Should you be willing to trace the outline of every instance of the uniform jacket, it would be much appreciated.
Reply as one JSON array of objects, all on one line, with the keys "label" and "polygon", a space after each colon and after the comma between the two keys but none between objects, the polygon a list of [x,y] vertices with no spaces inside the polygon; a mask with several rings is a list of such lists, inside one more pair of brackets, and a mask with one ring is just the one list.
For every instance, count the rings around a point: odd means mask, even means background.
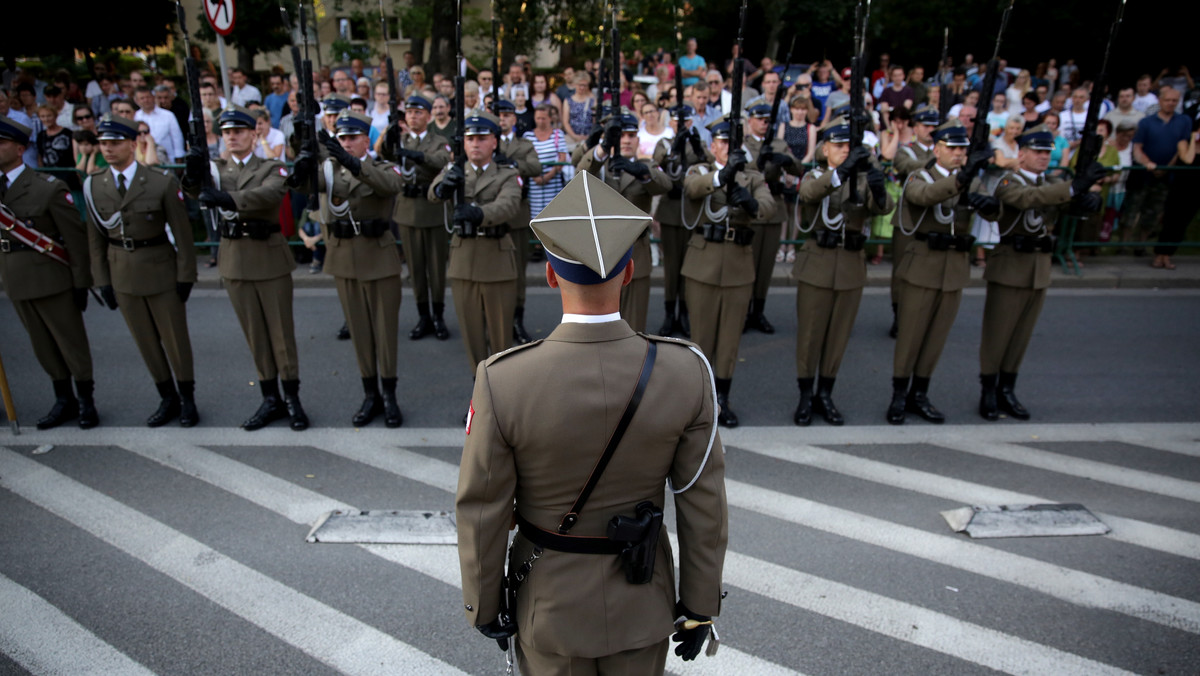
[{"label": "uniform jacket", "polygon": [[[89,288],[92,284],[87,236],[84,223],[64,182],[26,167],[7,190],[4,202],[18,219],[34,229],[64,245],[72,263],[69,268],[41,253],[29,250],[0,254],[0,278],[4,283],[5,291],[12,301],[29,300],[53,295],[75,288]],[[0,230],[0,240],[17,241],[4,231]]]},{"label": "uniform jacket", "polygon": [[[236,205],[239,219],[264,221],[275,224],[279,223],[279,208],[287,189],[286,185],[287,171],[282,162],[265,159],[250,155],[243,168],[234,160],[214,159],[220,179],[219,189],[229,193]],[[224,238],[220,243],[219,272],[223,279],[255,281],[273,279],[290,274],[296,266],[286,239],[277,231],[264,240],[256,240],[246,237],[235,239]],[[185,190],[194,197],[199,194],[200,186],[190,186],[185,183]]]},{"label": "uniform jacket", "polygon": [[[426,189],[433,179],[451,161],[451,149],[444,137],[427,128],[425,137],[421,140],[406,132],[401,133],[401,145],[406,149],[419,151],[425,154],[424,162],[420,164],[404,159],[399,165],[405,184]],[[425,228],[444,227],[441,209],[423,197],[411,198],[400,193],[396,198],[393,220],[400,225]],[[390,150],[385,147],[384,152],[386,158],[393,161],[397,158],[390,157]]]},{"label": "uniform jacket", "polygon": [[[117,293],[139,296],[148,296],[176,290],[176,282],[193,283],[197,280],[196,259],[192,230],[184,203],[182,190],[176,178],[167,170],[146,167],[140,163],[123,199],[120,195],[111,169],[107,167],[92,173],[92,193],[95,207],[102,219],[108,219],[119,210],[123,224],[109,230],[97,223],[88,228],[93,277],[97,286],[111,285]],[[106,238],[119,239],[123,236],[136,240],[144,240],[163,235],[169,227],[175,245],[150,246],[128,251],[119,245],[110,245]]]},{"label": "uniform jacket", "polygon": [[[796,162],[785,170],[773,164],[768,164],[763,175],[773,195],[779,195],[780,181],[785,173],[798,178],[801,176],[799,163]],[[787,220],[787,206],[784,200],[776,198],[775,202],[776,208],[760,220],[755,221],[756,225],[773,225],[781,223]],[[762,149],[763,140],[748,133],[744,139],[743,146],[747,149],[748,163],[755,163]],[[768,147],[771,152],[791,156],[790,150],[783,140],[777,138],[772,140]]]},{"label": "uniform jacket", "polygon": [[[474,626],[496,618],[508,535],[514,509],[538,527],[554,530],[581,490],[628,401],[643,363],[648,338],[635,333],[623,320],[596,324],[562,324],[548,338],[495,355],[478,367],[456,498],[460,561],[467,621]],[[720,614],[721,578],[727,535],[723,448],[715,430],[715,400],[710,368],[702,355],[685,342],[651,337],[658,342],[657,358],[643,401],[570,534],[603,537],[608,521],[617,514],[633,515],[637,503],[648,499],[661,506],[666,478],[679,493],[674,495],[680,545],[678,598],[693,612],[713,616]],[[520,590],[516,615],[521,637],[539,650],[580,657],[596,657],[653,644],[671,634],[676,584],[670,545],[664,531],[650,584],[628,585],[616,556],[544,552]],[[513,560],[527,561],[532,546],[518,535]]]},{"label": "uniform jacket", "polygon": [[[935,159],[933,153],[933,145],[924,150],[915,140],[902,146],[898,149],[893,160],[893,171],[901,186],[905,185],[907,178],[914,173],[928,167],[931,160]],[[899,226],[900,210],[898,209],[892,213],[891,223],[894,229]],[[900,238],[904,238],[903,233],[899,233]]]},{"label": "uniform jacket", "polygon": [[[1037,236],[1047,234],[1047,214],[1048,208],[1068,203],[1071,198],[1069,182],[1055,181],[1037,185],[1020,171],[1011,171],[1002,177],[994,192],[1001,204],[1001,213],[998,219],[1000,235],[1018,235]],[[1050,285],[1051,253],[1018,253],[1010,245],[997,245],[990,254],[984,276],[986,281],[1019,288],[1044,289]]]},{"label": "uniform jacket", "polygon": [[[517,280],[517,266],[515,245],[511,234],[500,238],[478,237],[464,238],[456,234],[451,239],[448,272],[448,278],[481,282],[496,282]],[[470,162],[465,167],[466,180],[463,193],[466,200],[478,206],[484,212],[480,227],[493,227],[506,224],[515,219],[521,208],[521,190],[516,169],[502,167],[491,161],[477,177]],[[443,201],[434,194],[433,187],[441,183],[445,170],[434,180],[429,192],[429,199],[442,208]],[[449,219],[450,203],[445,203]]]},{"label": "uniform jacket", "polygon": [[[328,225],[334,218],[328,209],[326,182],[323,167],[318,171],[320,194],[322,227],[327,249],[324,271],[332,276],[367,281],[380,279],[401,274],[401,264],[393,235],[390,230],[377,237],[338,238],[330,233]],[[356,176],[333,160],[325,160],[332,163],[334,176],[333,197],[335,203],[339,204],[349,201],[351,214],[356,221],[379,219],[388,220],[392,213],[393,198],[401,190],[400,168],[388,161],[368,158],[362,161],[361,175]]]},{"label": "uniform jacket", "polygon": [[[719,287],[730,287],[752,284],[755,278],[752,244],[738,245],[729,242],[708,242],[703,239],[700,228],[706,221],[705,209],[715,212],[726,206],[726,188],[715,186],[713,172],[719,170],[715,163],[702,163],[690,168],[684,182],[684,193],[688,203],[686,215],[689,220],[699,213],[699,225],[689,240],[681,272],[684,277]],[[750,190],[759,205],[759,214],[748,214],[738,206],[729,208],[728,223],[740,226],[748,226],[775,208],[775,202],[761,172],[748,168],[736,175],[736,182]],[[706,208],[705,200],[711,198]]]},{"label": "uniform jacket", "polygon": [[[531,218],[527,187],[531,179],[540,175],[544,172],[536,150],[530,141],[514,133],[507,141],[501,136],[498,145],[498,150],[516,163],[516,169],[521,179],[522,196],[521,207],[516,217],[508,224],[510,228],[515,229],[529,228],[529,222]],[[514,236],[529,238],[530,234],[526,232]]]},{"label": "uniform jacket", "polygon": [[[683,176],[679,176],[680,165],[678,155],[672,155],[672,147],[673,139],[660,139],[654,150],[653,164],[663,169],[669,177],[678,176],[672,183],[680,188],[678,193],[682,196]],[[663,226],[683,226],[681,215],[681,199],[670,197],[672,190],[660,197],[658,207],[654,214],[655,219]],[[711,158],[706,155],[696,155],[690,142],[685,145],[685,153],[688,167],[703,163],[711,162]]]},{"label": "uniform jacket", "polygon": [[[594,152],[587,152],[581,160],[577,169],[603,178],[606,184],[618,191],[624,198],[646,213],[650,213],[653,197],[664,194],[671,189],[672,183],[665,173],[655,165],[646,163],[650,170],[650,177],[645,183],[626,173],[615,175],[608,171],[605,162],[596,159]],[[650,229],[648,225],[641,237],[635,243],[633,249],[634,279],[649,278],[652,266],[649,237]]]},{"label": "uniform jacket", "polygon": [[[905,185],[896,222],[906,232],[938,233],[962,235],[969,235],[972,230],[967,209],[957,209],[960,197],[960,191],[955,173],[944,177],[937,168],[929,169],[920,168],[911,175]],[[943,291],[956,291],[965,287],[970,279],[969,252],[950,249],[942,251],[931,250],[926,242],[912,239],[907,243],[898,263],[897,274],[900,279],[916,286]]]},{"label": "uniform jacket", "polygon": [[876,203],[867,185],[865,171],[858,174],[858,195],[865,203],[861,206],[849,205],[850,193],[848,185],[843,183],[835,187],[833,181],[836,172],[826,167],[819,167],[806,174],[800,185],[799,198],[805,205],[801,227],[812,225],[812,230],[797,256],[790,275],[793,280],[818,287],[841,291],[862,288],[866,282],[865,250],[849,252],[842,246],[830,249],[818,247],[815,234],[821,230],[869,234],[869,219],[874,215],[885,214],[895,206],[889,195],[883,205]]}]

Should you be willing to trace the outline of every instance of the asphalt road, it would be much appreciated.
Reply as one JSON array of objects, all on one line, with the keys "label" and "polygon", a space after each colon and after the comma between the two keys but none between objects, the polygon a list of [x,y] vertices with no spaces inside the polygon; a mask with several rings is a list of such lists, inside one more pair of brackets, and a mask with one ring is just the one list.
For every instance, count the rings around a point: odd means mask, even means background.
[{"label": "asphalt road", "polygon": [[[722,433],[727,455],[731,531],[719,654],[690,664],[671,658],[667,669],[676,674],[1182,674],[1200,674],[1200,353],[1197,291],[1052,291],[1017,389],[1035,419],[987,424],[974,413],[982,295],[969,291],[930,394],[951,424],[884,425],[891,361],[887,291],[868,289],[835,393],[850,425],[794,428],[794,294],[774,288],[767,310],[779,333],[746,335],[732,397],[744,427]],[[403,429],[349,427],[360,393],[350,345],[332,338],[341,320],[333,290],[305,289],[297,297],[303,392],[315,429],[296,434],[280,426],[249,434],[235,427],[257,404],[252,365],[223,292],[200,290],[189,304],[202,425],[148,430],[141,424],[156,404],[154,390],[118,314],[93,307],[86,315],[96,361],[102,427],[0,436],[0,674],[264,674],[503,673],[503,656],[462,620],[455,548],[443,545],[337,545],[304,543],[312,523],[330,509],[451,509],[470,374],[458,340],[401,342]],[[1080,502],[1112,529],[1109,535],[975,540],[952,532],[938,513],[964,505]],[[0,345],[23,419],[29,425],[50,406],[50,391],[7,300],[0,299]],[[555,297],[531,289],[528,325],[543,335],[558,321]],[[405,334],[416,316],[407,296],[400,321]],[[660,320],[657,289],[652,299],[651,328]]]}]

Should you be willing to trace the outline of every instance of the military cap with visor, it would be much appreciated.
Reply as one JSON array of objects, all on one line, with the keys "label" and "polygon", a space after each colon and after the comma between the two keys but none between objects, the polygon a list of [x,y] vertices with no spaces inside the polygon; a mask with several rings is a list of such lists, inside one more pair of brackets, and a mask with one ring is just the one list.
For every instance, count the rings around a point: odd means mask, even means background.
[{"label": "military cap with visor", "polygon": [[96,125],[97,140],[136,140],[138,135],[138,125],[134,120],[110,113],[105,113]]},{"label": "military cap with visor", "polygon": [[1055,146],[1053,133],[1042,123],[1031,128],[1018,136],[1017,140],[1019,148],[1028,148],[1036,150],[1053,150]]},{"label": "military cap with visor", "polygon": [[499,121],[495,116],[488,112],[484,111],[469,116],[464,120],[463,129],[464,136],[486,135],[490,134],[499,136],[500,132]]},{"label": "military cap with visor", "polygon": [[328,115],[333,114],[337,114],[346,109],[350,106],[351,101],[350,97],[339,93],[334,93],[325,97],[321,102],[323,114]]},{"label": "military cap with visor", "polygon": [[844,116],[836,116],[830,118],[820,130],[819,135],[820,140],[827,143],[849,143],[850,139],[850,130],[848,118]]},{"label": "military cap with visor", "polygon": [[30,128],[4,116],[0,116],[0,139],[4,139],[11,140],[24,145],[29,145],[32,132]]},{"label": "military cap with visor", "polygon": [[759,96],[751,100],[745,105],[745,109],[749,116],[755,118],[769,118],[771,113],[771,106],[764,97]]},{"label": "military cap with visor", "polygon": [[221,112],[218,118],[219,129],[235,129],[240,128],[251,129],[255,129],[256,125],[256,113],[242,106],[230,102]]},{"label": "military cap with visor", "polygon": [[[731,117],[735,114],[731,112],[715,120],[708,125],[708,128],[711,133],[713,139],[729,139],[731,130],[730,125]],[[738,115],[741,120],[746,120],[744,112]]]},{"label": "military cap with visor", "polygon": [[337,137],[356,135],[369,135],[372,122],[372,118],[362,113],[346,109],[340,112],[335,124]]},{"label": "military cap with visor", "polygon": [[497,115],[504,113],[516,113],[515,105],[513,102],[506,99],[500,99],[495,102],[495,111]]},{"label": "military cap with visor", "polygon": [[965,128],[959,120],[952,118],[947,121],[936,128],[932,134],[932,139],[935,143],[942,142],[951,147],[965,147],[970,145],[970,141]]},{"label": "military cap with visor", "polygon": [[432,111],[432,103],[427,99],[418,95],[412,95],[405,101],[404,108],[405,110],[412,109],[421,109],[427,111]]},{"label": "military cap with visor", "polygon": [[933,126],[938,126],[941,121],[939,110],[927,105],[922,105],[917,108],[912,117],[913,122]]}]

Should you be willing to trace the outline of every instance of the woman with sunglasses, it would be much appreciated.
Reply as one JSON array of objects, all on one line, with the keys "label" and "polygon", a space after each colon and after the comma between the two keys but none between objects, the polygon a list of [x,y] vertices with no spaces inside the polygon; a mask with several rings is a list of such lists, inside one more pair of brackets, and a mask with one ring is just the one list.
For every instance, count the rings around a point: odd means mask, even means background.
[{"label": "woman with sunglasses", "polygon": [[135,143],[135,160],[145,166],[150,167],[166,163],[165,151],[161,153],[150,132],[149,126],[144,122],[138,122],[138,131]]}]

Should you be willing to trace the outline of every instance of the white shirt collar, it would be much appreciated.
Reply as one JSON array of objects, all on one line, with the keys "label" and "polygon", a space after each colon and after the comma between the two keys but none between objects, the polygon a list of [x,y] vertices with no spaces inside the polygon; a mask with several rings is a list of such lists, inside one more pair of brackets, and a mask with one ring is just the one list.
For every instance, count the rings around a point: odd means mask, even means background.
[{"label": "white shirt collar", "polygon": [[953,175],[957,173],[957,169],[952,171],[945,168],[939,163],[935,162],[934,164],[934,168],[945,177]]},{"label": "white shirt collar", "polygon": [[411,138],[415,138],[419,140],[423,140],[428,132],[428,128],[426,130],[418,134],[410,131],[409,134]]},{"label": "white shirt collar", "polygon": [[477,171],[482,172],[486,171],[489,166],[490,166],[490,162],[481,167],[474,164],[475,163],[470,163],[473,169]]},{"label": "white shirt collar", "polygon": [[114,181],[119,184],[119,180],[117,177],[120,175],[124,175],[127,188],[132,185],[132,180],[136,172],[138,164],[136,160],[129,164],[124,171],[119,171],[114,167],[110,166],[113,176]]},{"label": "white shirt collar", "polygon": [[501,135],[500,138],[501,141],[510,142],[514,139],[515,132],[510,132],[506,135]]},{"label": "white shirt collar", "polygon": [[8,186],[11,187],[16,180],[25,169],[25,165],[22,161],[16,168],[6,173]]},{"label": "white shirt collar", "polygon": [[1031,180],[1036,181],[1042,175],[1035,173],[1031,172],[1021,168],[1018,168],[1019,172]]},{"label": "white shirt collar", "polygon": [[251,151],[245,158],[239,159],[235,156],[231,156],[232,161],[240,167],[245,167],[254,155]]},{"label": "white shirt collar", "polygon": [[570,323],[593,324],[604,323],[621,320],[621,316],[619,312],[608,313],[610,314],[596,315],[590,315],[567,313],[563,313],[561,323]]},{"label": "white shirt collar", "polygon": [[914,139],[913,144],[920,148],[923,151],[929,151],[934,145],[927,145],[922,143],[918,140]]}]

